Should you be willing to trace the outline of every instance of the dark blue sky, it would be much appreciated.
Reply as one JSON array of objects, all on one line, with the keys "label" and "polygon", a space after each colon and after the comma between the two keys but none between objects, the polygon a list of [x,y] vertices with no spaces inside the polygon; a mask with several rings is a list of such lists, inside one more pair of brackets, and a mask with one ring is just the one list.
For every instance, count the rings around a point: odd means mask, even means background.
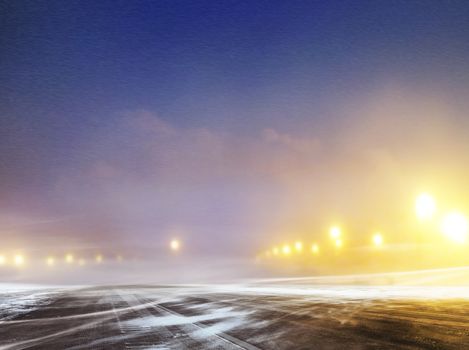
[{"label": "dark blue sky", "polygon": [[[133,227],[148,237],[148,232],[183,226],[212,241],[221,227],[228,228],[231,241],[236,241],[240,231],[262,235],[269,212],[279,212],[303,190],[295,187],[311,177],[311,198],[327,198],[326,190],[343,183],[320,172],[325,169],[354,168],[338,164],[371,145],[357,146],[359,134],[338,143],[348,129],[366,133],[371,124],[357,122],[357,111],[372,114],[385,105],[402,112],[395,125],[422,130],[421,148],[435,138],[435,120],[449,123],[448,129],[465,119],[469,86],[469,4],[463,1],[36,1],[0,1],[0,191],[4,222],[65,218],[85,218],[60,230],[82,237],[92,227],[125,237]],[[371,144],[405,169],[407,155],[396,138],[386,141],[376,135]],[[349,203],[336,194],[330,207],[337,212],[349,210]],[[385,135],[394,119],[384,112],[381,119]],[[297,218],[288,214],[276,228],[295,224]],[[451,107],[451,114],[430,115],[442,105]],[[314,203],[305,203],[301,219],[314,209]],[[254,219],[247,214],[260,207],[266,209]],[[42,234],[43,229],[30,229],[26,236]],[[358,186],[352,181],[342,187],[350,191]],[[132,196],[130,208],[119,201]],[[428,161],[415,171],[429,168],[432,161]],[[408,112],[418,110],[409,123]],[[449,131],[441,138],[455,139]],[[416,145],[405,143],[407,151]],[[451,174],[462,177],[456,168]],[[351,178],[361,177],[352,170]],[[264,205],[279,204],[275,209]],[[397,137],[403,129],[396,127]]]},{"label": "dark blue sky", "polygon": [[2,112],[21,118],[55,122],[62,126],[93,126],[123,110],[145,109],[156,110],[162,117],[180,125],[231,127],[271,124],[270,108],[264,113],[266,103],[285,98],[276,107],[290,118],[305,118],[295,104],[325,105],[336,97],[350,94],[350,90],[365,89],[377,81],[395,74],[409,80],[431,81],[436,78],[453,84],[466,83],[469,28],[469,7],[466,2],[416,1],[342,1],[336,2],[298,1],[203,1],[194,3],[181,1],[131,2],[120,1],[80,2],[64,2],[19,1],[2,3],[2,59],[0,69],[2,80]]}]

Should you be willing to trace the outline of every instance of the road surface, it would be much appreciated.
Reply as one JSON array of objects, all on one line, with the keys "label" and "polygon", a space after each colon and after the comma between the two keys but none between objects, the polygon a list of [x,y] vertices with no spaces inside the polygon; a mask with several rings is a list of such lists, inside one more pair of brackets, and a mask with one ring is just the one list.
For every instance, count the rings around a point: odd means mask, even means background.
[{"label": "road surface", "polygon": [[246,349],[456,349],[469,349],[469,299],[465,297],[467,289],[456,289],[456,293],[447,289],[347,286],[324,286],[293,288],[277,285],[230,285],[224,286],[188,285],[184,286],[121,286],[9,291],[0,293],[0,350],[13,349]]}]

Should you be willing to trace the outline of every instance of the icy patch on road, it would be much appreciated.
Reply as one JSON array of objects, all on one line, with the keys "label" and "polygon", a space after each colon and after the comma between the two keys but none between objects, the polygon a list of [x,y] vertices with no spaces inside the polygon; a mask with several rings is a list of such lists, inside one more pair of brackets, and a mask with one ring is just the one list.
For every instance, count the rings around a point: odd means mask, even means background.
[{"label": "icy patch on road", "polygon": [[212,336],[226,332],[238,327],[239,327],[245,323],[243,318],[229,318],[231,319],[226,319],[213,325],[205,327],[193,332],[192,336],[196,337],[201,338]]},{"label": "icy patch on road", "polygon": [[4,321],[18,315],[22,313],[29,312],[36,309],[49,303],[51,294],[50,293],[38,292],[40,293],[16,294],[5,294],[0,296],[0,321]]},{"label": "icy patch on road", "polygon": [[205,336],[218,334],[239,326],[243,324],[244,318],[251,313],[236,311],[230,307],[225,307],[223,308],[214,310],[214,311],[207,314],[190,316],[186,316],[177,314],[173,314],[164,316],[150,316],[132,320],[125,322],[127,326],[142,328],[149,328],[174,326],[193,325],[201,322],[216,321],[216,323],[212,325],[204,327],[201,327],[192,334],[195,336]]}]

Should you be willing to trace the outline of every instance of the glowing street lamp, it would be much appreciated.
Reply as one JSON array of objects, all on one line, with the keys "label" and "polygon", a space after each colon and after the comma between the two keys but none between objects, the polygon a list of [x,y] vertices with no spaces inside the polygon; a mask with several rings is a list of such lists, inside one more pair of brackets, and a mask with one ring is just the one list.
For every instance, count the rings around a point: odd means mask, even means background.
[{"label": "glowing street lamp", "polygon": [[0,266],[2,266],[6,264],[6,257],[4,255],[0,255]]},{"label": "glowing street lamp", "polygon": [[316,244],[314,244],[311,246],[311,250],[313,254],[318,254],[319,252],[319,248],[318,244],[314,243]]},{"label": "glowing street lamp", "polygon": [[330,234],[331,238],[336,239],[338,239],[341,235],[341,231],[339,227],[335,226],[334,226],[330,228]]},{"label": "glowing street lamp", "polygon": [[296,241],[294,245],[296,252],[300,253],[301,251],[302,253],[303,247],[303,243],[300,241]]},{"label": "glowing street lamp", "polygon": [[98,262],[98,264],[102,262],[103,260],[103,256],[101,254],[97,254],[99,255],[96,255],[95,260],[97,264]]},{"label": "glowing street lamp", "polygon": [[287,256],[291,254],[291,249],[289,245],[287,244],[285,244],[282,248],[282,253]]},{"label": "glowing street lamp", "polygon": [[421,193],[416,199],[415,204],[415,208],[417,217],[421,220],[427,220],[431,218],[435,212],[436,210],[436,203],[433,197],[430,195],[426,193]]},{"label": "glowing street lamp", "polygon": [[55,264],[55,260],[54,257],[50,256],[52,257],[47,257],[46,262],[47,265],[49,266],[53,266]]},{"label": "glowing street lamp", "polygon": [[170,245],[170,249],[173,251],[178,251],[180,248],[180,244],[179,240],[175,239],[173,239],[172,241],[171,239]]},{"label": "glowing street lamp", "polygon": [[381,247],[383,244],[383,238],[381,234],[379,233],[375,233],[373,236],[373,244],[377,247]]},{"label": "glowing street lamp", "polygon": [[68,264],[72,264],[74,262],[74,258],[73,254],[69,253],[70,254],[66,254],[65,258],[65,262]]},{"label": "glowing street lamp", "polygon": [[442,220],[440,228],[441,228],[442,233],[455,242],[461,244],[466,242],[468,238],[469,224],[467,218],[462,214],[458,212],[452,212],[445,215]]},{"label": "glowing street lamp", "polygon": [[17,254],[15,255],[13,260],[15,265],[18,266],[22,266],[24,263],[24,259],[23,255],[19,254]]}]

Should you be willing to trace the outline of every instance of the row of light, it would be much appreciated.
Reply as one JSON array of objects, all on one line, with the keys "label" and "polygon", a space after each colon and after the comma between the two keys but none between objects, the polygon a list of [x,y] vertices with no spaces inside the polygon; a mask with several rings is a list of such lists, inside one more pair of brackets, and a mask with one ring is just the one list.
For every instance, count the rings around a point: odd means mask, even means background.
[{"label": "row of light", "polygon": [[[441,217],[439,228],[442,233],[451,240],[457,243],[462,244],[468,240],[469,222],[465,215],[458,211],[452,211],[445,214]],[[437,211],[437,207],[435,199],[427,193],[423,193],[417,197],[415,207],[417,217],[422,221],[429,221],[433,218]]]},{"label": "row of light", "polygon": [[[23,266],[26,262],[26,257],[22,254],[17,254],[13,255],[11,259],[7,259],[6,255],[0,254],[0,266],[6,266],[11,260],[11,264],[18,267]],[[75,258],[74,254],[69,253],[64,256],[63,261],[67,264],[72,264],[76,263],[81,266],[85,265],[87,262],[87,260],[83,258]],[[53,266],[57,264],[60,260],[53,256],[49,256],[44,259],[44,263],[48,266]],[[99,254],[94,257],[95,263],[99,264],[104,261],[103,255]],[[117,261],[122,261],[123,257],[120,255],[116,256]]]},{"label": "row of light", "polygon": [[[454,211],[443,215],[440,225],[441,232],[448,238],[456,243],[463,244],[468,240],[469,224],[467,218],[460,212]],[[436,201],[431,195],[424,193],[416,197],[415,208],[417,217],[422,221],[428,221],[433,217],[437,210]],[[267,256],[277,256],[281,255],[288,256],[293,253],[303,253],[303,242],[297,241],[292,244],[286,244],[280,246],[275,246],[264,254]],[[336,249],[341,248],[343,244],[342,237],[342,233],[340,227],[336,226],[332,226],[328,232]],[[377,248],[384,246],[384,240],[383,235],[379,232],[375,232],[371,238],[371,243]],[[320,250],[318,243],[313,243],[310,248],[313,254],[318,254]]]},{"label": "row of light", "polygon": [[[276,256],[283,255],[288,256],[294,253],[303,253],[304,249],[304,245],[302,241],[297,241],[292,244],[285,244],[281,246],[275,246],[270,250],[266,252],[266,256]],[[332,226],[329,231],[330,237],[335,248],[337,249],[341,248],[343,244],[342,237],[342,233],[340,227],[336,226]],[[377,232],[372,237],[372,241],[373,245],[377,247],[381,247],[384,243],[383,237],[381,233]],[[310,246],[310,252],[315,255],[319,254],[320,250],[320,247],[318,243],[312,243]]]},{"label": "row of light", "polygon": [[[44,259],[44,263],[48,266],[53,266],[62,261],[66,264],[71,265],[76,263],[80,266],[86,265],[87,261],[85,258],[80,257],[76,257],[71,253],[67,253],[63,258],[63,260],[59,259],[54,256],[48,256]],[[15,266],[22,267],[26,262],[26,257],[22,254],[17,254],[13,255],[9,260],[6,255],[0,254],[0,266],[4,266],[10,263]],[[177,239],[172,239],[169,243],[169,247],[171,251],[176,252],[180,250],[181,246],[181,242]],[[94,262],[98,264],[102,263],[104,260],[104,256],[101,254],[97,254],[94,258]],[[124,259],[121,255],[117,255],[116,260],[120,262]]]}]

